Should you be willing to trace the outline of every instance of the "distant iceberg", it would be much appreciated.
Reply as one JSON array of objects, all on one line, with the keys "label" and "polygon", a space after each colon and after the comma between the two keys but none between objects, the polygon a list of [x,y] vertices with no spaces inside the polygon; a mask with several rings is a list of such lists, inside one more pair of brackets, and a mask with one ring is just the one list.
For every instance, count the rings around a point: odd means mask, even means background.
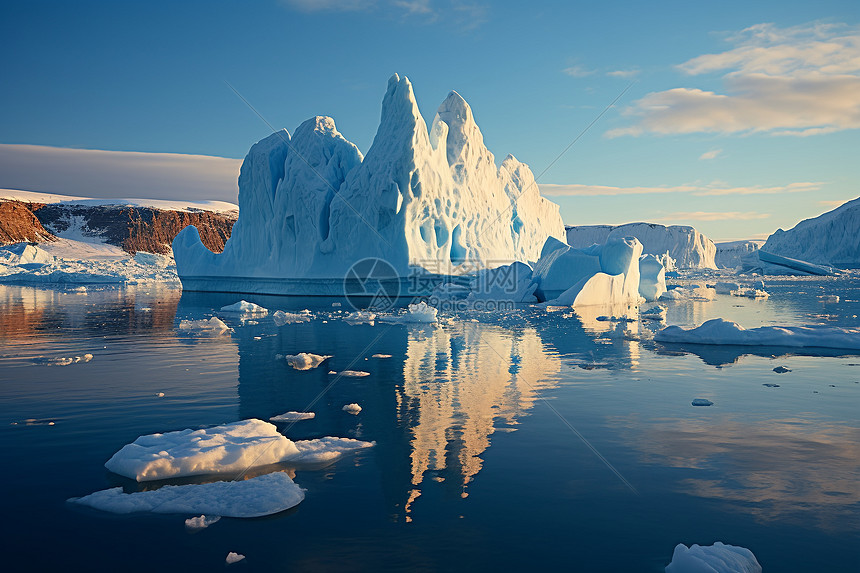
[{"label": "distant iceberg", "polygon": [[768,326],[746,329],[734,322],[718,318],[707,321],[697,328],[685,329],[678,326],[670,326],[657,333],[653,339],[659,342],[722,345],[757,346],[812,347],[850,350],[860,350],[860,329],[853,329],[831,326],[811,326],[801,327],[779,326]]},{"label": "distant iceberg", "polygon": [[565,232],[558,206],[541,197],[530,168],[510,155],[497,167],[467,104],[456,91],[449,94],[428,126],[419,111],[409,79],[393,75],[383,100],[380,126],[366,157],[337,131],[333,118],[317,116],[301,124],[293,135],[281,130],[254,145],[243,162],[239,179],[239,217],[221,255],[204,248],[196,228],[188,226],[172,242],[178,273],[185,290],[288,294],[343,294],[343,277],[354,263],[371,257],[387,261],[399,278],[419,270],[432,274],[461,274],[472,270],[537,259],[548,236],[564,240]]}]

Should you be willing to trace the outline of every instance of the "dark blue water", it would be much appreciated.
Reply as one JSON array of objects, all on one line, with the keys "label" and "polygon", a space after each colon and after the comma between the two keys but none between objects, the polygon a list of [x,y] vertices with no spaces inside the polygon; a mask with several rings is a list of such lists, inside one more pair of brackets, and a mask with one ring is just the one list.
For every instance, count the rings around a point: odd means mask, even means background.
[{"label": "dark blue water", "polygon": [[[526,308],[510,313],[445,315],[440,325],[348,325],[331,300],[245,297],[271,309],[312,309],[315,321],[277,327],[269,317],[254,325],[227,319],[236,332],[220,337],[186,336],[176,329],[181,318],[206,318],[239,296],[198,294],[153,288],[92,290],[84,295],[35,288],[0,286],[0,439],[4,460],[4,570],[71,570],[180,571],[222,568],[228,550],[248,556],[233,568],[294,571],[481,570],[663,571],[676,544],[725,542],[751,548],[767,571],[858,571],[860,547],[860,357],[824,352],[786,355],[784,349],[681,347],[606,338],[607,322]],[[333,435],[375,440],[377,446],[322,469],[298,471],[294,479],[308,492],[296,509],[262,519],[224,519],[195,535],[185,532],[183,515],[114,515],[68,505],[66,499],[117,485],[135,488],[102,467],[111,454],[140,435],[302,410],[332,382],[327,371],[350,368],[371,372],[369,377],[338,380],[313,407],[317,418],[297,423],[286,433],[292,440]],[[668,322],[690,325],[721,315],[751,327],[767,324],[860,325],[860,286],[855,279],[769,281],[767,302],[721,296],[714,302],[672,304]],[[304,351],[335,355],[328,364],[307,372],[295,371],[273,356]],[[93,361],[65,366],[46,366],[43,359],[92,353]],[[363,405],[358,417],[340,411],[350,401]],[[710,398],[714,407],[691,407],[692,398]],[[823,295],[839,294],[840,303],[820,302]],[[780,364],[793,370],[785,375],[771,371]]]}]

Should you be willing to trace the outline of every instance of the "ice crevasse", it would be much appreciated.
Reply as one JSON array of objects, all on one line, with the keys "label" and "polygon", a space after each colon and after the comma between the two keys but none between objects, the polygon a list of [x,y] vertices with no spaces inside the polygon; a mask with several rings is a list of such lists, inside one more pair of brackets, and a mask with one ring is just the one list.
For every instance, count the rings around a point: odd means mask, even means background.
[{"label": "ice crevasse", "polygon": [[458,274],[478,268],[492,268],[518,261],[536,261],[548,237],[564,240],[565,232],[558,206],[541,197],[530,168],[510,155],[497,167],[466,101],[454,91],[443,101],[429,126],[420,114],[409,79],[395,75],[390,78],[383,101],[379,128],[366,157],[337,131],[333,118],[320,116],[305,121],[292,135],[283,129],[253,145],[243,163],[239,179],[239,217],[221,255],[205,249],[194,226],[186,227],[172,242],[178,271],[184,289],[243,292],[339,294],[345,273],[357,261],[370,257],[386,260],[402,278],[417,268],[431,273]]}]

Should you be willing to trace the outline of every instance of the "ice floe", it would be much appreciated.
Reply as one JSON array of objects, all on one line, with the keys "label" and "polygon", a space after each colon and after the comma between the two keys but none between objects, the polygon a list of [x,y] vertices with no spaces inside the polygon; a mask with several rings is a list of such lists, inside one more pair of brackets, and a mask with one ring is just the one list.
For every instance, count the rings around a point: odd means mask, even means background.
[{"label": "ice floe", "polygon": [[370,373],[365,371],[353,370],[345,370],[340,372],[334,371],[329,371],[329,375],[336,375],[350,377],[365,377],[370,375]]},{"label": "ice floe", "polygon": [[289,313],[279,310],[273,313],[272,317],[277,327],[283,326],[287,324],[308,322],[314,317],[309,310],[303,310],[298,313]]},{"label": "ice floe", "polygon": [[709,406],[713,405],[713,402],[707,399],[697,398],[692,401],[692,405],[695,406]]},{"label": "ice floe", "polygon": [[185,319],[181,320],[179,326],[179,330],[189,333],[193,333],[213,335],[218,335],[233,332],[233,329],[228,326],[220,319],[216,317],[212,317],[209,319],[198,319],[200,320]]},{"label": "ice floe", "polygon": [[38,357],[33,359],[33,363],[36,364],[56,366],[66,366],[70,365],[90,362],[93,358],[92,354],[87,353],[87,354],[65,357]]},{"label": "ice floe", "polygon": [[355,415],[361,412],[362,409],[360,405],[356,403],[351,403],[343,406],[342,411]]},{"label": "ice floe", "polygon": [[376,318],[376,314],[372,312],[368,311],[356,311],[347,315],[344,319],[347,322],[351,324],[361,324],[365,323],[368,324],[373,325]]},{"label": "ice floe", "polygon": [[200,515],[200,516],[189,518],[185,520],[185,527],[190,531],[197,531],[209,527],[220,520],[222,516],[214,515]]},{"label": "ice floe", "polygon": [[245,559],[245,555],[230,551],[227,556],[225,560],[226,564],[230,565],[236,563]]},{"label": "ice floe", "polygon": [[383,359],[391,358],[393,356],[389,354],[377,354],[379,353],[372,355],[372,358]]},{"label": "ice floe", "polygon": [[761,573],[762,568],[752,552],[747,548],[715,542],[712,546],[701,546],[694,544],[688,547],[680,543],[675,547],[671,563],[665,569],[665,573]]},{"label": "ice floe", "polygon": [[260,317],[268,315],[268,309],[256,304],[243,300],[241,300],[233,304],[221,307],[221,312],[235,313],[244,316],[251,316]]},{"label": "ice floe", "polygon": [[223,425],[196,430],[189,429],[141,436],[132,443],[126,445],[111,457],[104,465],[108,470],[140,482],[180,477],[245,471],[249,468],[287,461],[306,462],[327,461],[349,451],[370,447],[374,444],[347,438],[328,437],[294,442],[278,432],[275,425],[255,418]]},{"label": "ice floe", "polygon": [[718,318],[710,320],[695,328],[685,329],[678,326],[670,326],[657,333],[654,338],[658,342],[686,343],[720,345],[766,346],[811,347],[854,350],[860,350],[860,330],[833,326],[768,326],[746,329],[734,322]]},{"label": "ice floe", "polygon": [[278,415],[269,418],[269,421],[276,422],[288,422],[306,420],[312,419],[316,416],[314,412],[304,412],[290,411],[285,413]]},{"label": "ice floe", "polygon": [[296,506],[304,499],[304,491],[284,472],[274,472],[242,481],[218,481],[204,484],[166,485],[154,490],[126,493],[119,487],[99,491],[83,497],[69,499],[70,502],[113,513],[124,514],[141,512],[199,514],[243,518],[257,517],[274,514]]},{"label": "ice floe", "polygon": [[296,370],[309,370],[317,367],[326,360],[333,357],[330,355],[321,355],[302,352],[295,355],[284,355],[278,354],[274,357],[278,360],[283,359]]}]

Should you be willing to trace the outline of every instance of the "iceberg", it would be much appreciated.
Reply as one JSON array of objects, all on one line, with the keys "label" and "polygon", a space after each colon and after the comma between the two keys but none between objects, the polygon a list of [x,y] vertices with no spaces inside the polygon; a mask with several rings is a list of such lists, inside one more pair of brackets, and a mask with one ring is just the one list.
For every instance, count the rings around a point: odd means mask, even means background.
[{"label": "iceberg", "polygon": [[276,422],[292,422],[312,419],[316,416],[314,412],[302,412],[291,411],[278,415],[269,418],[269,421]]},{"label": "iceberg", "polygon": [[762,573],[762,568],[752,552],[748,549],[737,546],[727,545],[716,541],[713,546],[701,546],[694,544],[688,547],[680,543],[675,547],[671,563],[665,569],[665,573]]},{"label": "iceberg", "polygon": [[537,298],[533,295],[538,285],[532,280],[533,271],[529,265],[520,261],[490,269],[478,271],[470,283],[468,300],[473,301],[479,300],[510,301],[518,303],[530,303],[537,302]]},{"label": "iceberg", "polygon": [[288,313],[278,309],[272,316],[275,325],[279,327],[288,324],[308,322],[314,317],[308,310],[304,310],[298,313]]},{"label": "iceberg", "polygon": [[761,240],[742,240],[740,241],[733,241],[716,243],[716,249],[715,262],[718,268],[734,269],[742,264],[742,261],[745,257],[761,248],[765,241]]},{"label": "iceberg", "polygon": [[344,277],[353,264],[371,257],[389,262],[404,287],[408,276],[417,269],[435,275],[463,274],[472,270],[536,259],[547,237],[565,238],[558,206],[541,197],[530,169],[510,155],[497,167],[469,108],[462,96],[452,91],[439,107],[429,127],[420,114],[409,79],[395,75],[389,80],[377,133],[366,157],[337,131],[333,118],[318,116],[305,122],[291,135],[284,129],[254,144],[243,162],[239,179],[239,217],[221,254],[214,254],[203,246],[196,228],[188,226],[172,241],[177,268],[184,290],[247,292],[282,294],[342,295]]},{"label": "iceberg", "polygon": [[277,360],[283,359],[296,370],[309,370],[317,367],[326,360],[333,357],[330,355],[320,355],[302,352],[296,355],[275,355]]},{"label": "iceberg", "polygon": [[666,291],[665,276],[665,268],[658,258],[654,255],[647,254],[641,256],[639,260],[639,269],[640,275],[639,294],[647,301],[652,302],[656,300]]},{"label": "iceberg", "polygon": [[225,559],[226,564],[229,565],[236,563],[245,559],[245,555],[230,551]]},{"label": "iceberg", "polygon": [[268,309],[253,303],[243,300],[241,300],[233,304],[221,307],[221,312],[234,313],[244,317],[262,317],[268,315]]},{"label": "iceberg", "polygon": [[809,347],[851,350],[860,350],[860,329],[855,329],[831,326],[768,326],[746,329],[734,322],[718,318],[707,321],[697,328],[685,329],[678,326],[669,326],[655,334],[654,339],[659,342],[719,345],[759,346]]},{"label": "iceberg", "polygon": [[355,403],[351,403],[343,406],[342,411],[355,415],[361,412],[362,408],[359,404]]},{"label": "iceberg", "polygon": [[221,516],[216,515],[212,516],[201,515],[195,517],[189,518],[185,520],[185,527],[190,531],[197,531],[208,527],[221,520]]},{"label": "iceberg", "polygon": [[113,513],[124,514],[141,512],[199,514],[243,518],[259,517],[278,513],[296,506],[304,500],[304,491],[284,472],[274,472],[261,476],[239,481],[218,481],[204,484],[166,485],[157,489],[126,494],[121,487],[102,490],[80,498],[70,498],[69,502]]},{"label": "iceberg", "polygon": [[226,325],[223,321],[216,317],[212,317],[209,319],[201,319],[197,320],[185,319],[181,320],[179,326],[179,330],[191,333],[219,335],[227,333],[233,332],[233,329]]},{"label": "iceberg", "polygon": [[566,239],[568,244],[576,248],[586,248],[593,244],[602,244],[612,238],[621,237],[636,237],[643,245],[643,253],[657,256],[668,271],[675,270],[675,266],[682,269],[716,269],[715,258],[716,246],[710,239],[691,226],[667,226],[651,223],[638,222],[615,226],[603,225],[566,226]]},{"label": "iceberg", "polygon": [[332,460],[346,452],[373,446],[373,443],[346,438],[325,437],[318,439],[293,442],[278,432],[274,425],[257,419],[251,419],[198,430],[188,429],[160,434],[145,435],[126,445],[111,457],[104,465],[108,470],[139,482],[198,475],[241,472],[253,467],[289,461],[313,463]]}]

